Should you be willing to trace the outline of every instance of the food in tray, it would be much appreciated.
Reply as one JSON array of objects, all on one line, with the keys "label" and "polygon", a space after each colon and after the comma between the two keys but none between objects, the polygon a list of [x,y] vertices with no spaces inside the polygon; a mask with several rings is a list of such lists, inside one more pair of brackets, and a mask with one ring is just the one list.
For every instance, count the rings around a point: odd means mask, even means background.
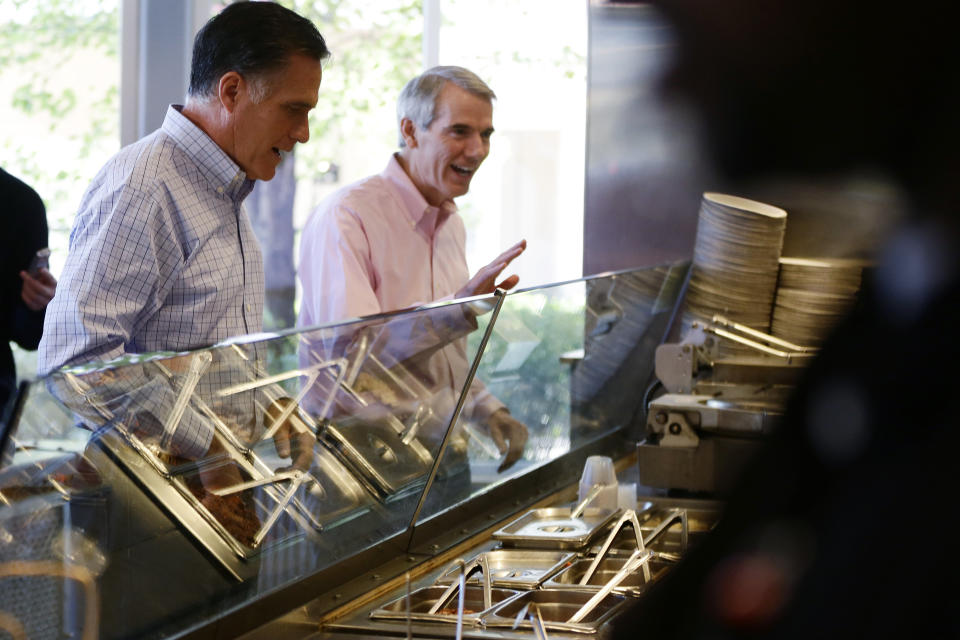
[{"label": "food in tray", "polygon": [[[227,461],[203,472],[187,473],[177,478],[227,532],[240,543],[248,547],[255,547],[255,538],[262,525],[253,503],[252,492],[248,491],[221,496],[217,496],[205,487],[202,473],[215,473],[222,478],[230,477],[235,484],[249,479],[236,463]],[[188,462],[185,460],[172,458],[171,462]]]}]

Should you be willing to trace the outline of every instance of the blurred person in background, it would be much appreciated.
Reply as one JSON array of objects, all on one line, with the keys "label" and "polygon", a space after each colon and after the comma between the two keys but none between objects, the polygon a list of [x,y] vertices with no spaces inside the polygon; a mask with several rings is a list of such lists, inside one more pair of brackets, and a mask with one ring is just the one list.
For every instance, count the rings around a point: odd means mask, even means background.
[{"label": "blurred person in background", "polygon": [[956,500],[960,424],[954,398],[952,364],[960,354],[960,123],[960,49],[945,4],[926,0],[908,5],[829,0],[772,0],[768,2],[689,0],[656,0],[676,33],[676,56],[664,86],[690,104],[703,123],[706,142],[718,169],[733,181],[769,175],[842,176],[859,172],[880,175],[902,189],[910,205],[909,216],[878,249],[874,279],[865,283],[861,302],[835,331],[805,374],[779,426],[744,472],[716,528],[615,624],[614,638],[857,638],[960,637],[960,619],[956,612],[958,558],[945,517]]},{"label": "blurred person in background", "polygon": [[46,307],[55,294],[57,282],[46,266],[31,267],[37,252],[47,248],[48,230],[44,205],[39,195],[28,185],[0,168],[0,201],[2,205],[4,231],[0,253],[0,329],[2,336],[0,347],[0,416],[16,386],[16,370],[10,342],[14,342],[23,349],[36,350],[41,338]]}]

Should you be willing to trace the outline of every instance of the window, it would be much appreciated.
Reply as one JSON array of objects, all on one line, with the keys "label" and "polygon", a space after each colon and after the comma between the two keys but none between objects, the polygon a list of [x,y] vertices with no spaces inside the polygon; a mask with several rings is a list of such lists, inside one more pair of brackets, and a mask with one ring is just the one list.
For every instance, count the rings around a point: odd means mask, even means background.
[{"label": "window", "polygon": [[[0,86],[0,166],[33,187],[45,202],[50,233],[51,271],[58,275],[66,256],[69,234],[78,202],[97,169],[119,148],[119,0],[85,0],[81,2],[65,0],[0,0]],[[18,351],[16,355],[20,377],[31,375],[35,366],[33,355]]]},{"label": "window", "polygon": [[468,229],[468,261],[473,272],[520,238],[528,239],[528,251],[514,263],[523,287],[581,277],[586,89],[587,2],[541,0],[514,3],[507,0],[440,0],[439,63],[464,66],[478,73],[498,95],[494,111],[495,132],[490,155],[459,204]]}]

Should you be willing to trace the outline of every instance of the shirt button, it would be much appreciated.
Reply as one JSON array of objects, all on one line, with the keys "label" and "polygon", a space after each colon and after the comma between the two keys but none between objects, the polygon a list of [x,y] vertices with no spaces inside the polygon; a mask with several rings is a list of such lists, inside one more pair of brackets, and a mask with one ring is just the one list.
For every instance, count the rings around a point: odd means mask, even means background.
[{"label": "shirt button", "polygon": [[222,194],[224,193],[224,189],[222,186],[217,188],[217,192],[220,194]]},{"label": "shirt button", "polygon": [[248,312],[252,310],[251,306],[250,304],[246,304],[245,307]]}]

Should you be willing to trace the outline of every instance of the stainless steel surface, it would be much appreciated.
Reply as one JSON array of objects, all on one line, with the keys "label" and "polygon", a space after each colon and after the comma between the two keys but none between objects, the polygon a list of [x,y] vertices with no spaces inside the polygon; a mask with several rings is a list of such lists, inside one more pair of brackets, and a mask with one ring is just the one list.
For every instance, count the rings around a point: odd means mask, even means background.
[{"label": "stainless steel surface", "polygon": [[648,431],[661,437],[660,446],[697,446],[700,441],[699,431],[748,437],[758,437],[770,432],[774,427],[782,414],[782,410],[766,403],[747,400],[719,400],[711,396],[688,394],[665,394],[652,401],[649,406]]},{"label": "stainless steel surface", "polygon": [[[657,499],[653,507],[639,514],[640,530],[646,548],[658,554],[681,555],[683,541],[682,524],[676,512],[681,510],[687,514],[687,546],[693,546],[714,527],[720,516],[720,505],[717,501]],[[616,536],[610,546],[607,556],[623,556],[638,548],[634,531],[621,530]],[[601,545],[596,544],[589,549],[588,554],[595,555],[600,552]]]},{"label": "stainless steel surface", "polygon": [[649,545],[653,544],[671,526],[676,523],[681,524],[680,540],[681,552],[686,551],[689,542],[688,533],[688,519],[686,510],[682,509],[673,509],[663,517],[658,525],[648,535],[644,537],[644,544]]},{"label": "stainless steel surface", "polygon": [[[597,590],[609,581],[624,565],[627,559],[623,556],[609,556],[601,561],[587,583],[582,583],[592,562],[590,558],[579,558],[570,565],[543,583],[543,589],[567,589],[571,588]],[[648,566],[650,573],[650,580],[645,579],[641,573],[634,573],[620,582],[613,591],[625,595],[638,596],[644,592],[648,585],[661,577],[674,563],[653,551]]]},{"label": "stainless steel surface", "polygon": [[414,488],[423,484],[434,460],[430,453],[416,438],[406,445],[402,440],[403,425],[391,415],[385,415],[370,420],[354,417],[329,424],[324,431],[324,437],[332,443],[334,448],[369,484],[371,489],[385,499],[393,497],[407,489]]},{"label": "stainless steel surface", "polygon": [[[620,517],[617,522],[611,529],[589,567],[581,580],[581,584],[585,584],[589,582],[601,560],[605,557],[613,541],[625,525],[630,524],[634,535],[634,539],[636,543],[635,552],[645,552],[645,542],[641,534],[641,528],[635,510],[626,510]],[[644,579],[649,581],[650,577],[649,568],[643,564]]]},{"label": "stainless steel surface", "polygon": [[[576,556],[571,552],[524,549],[498,549],[482,553],[489,566],[491,586],[521,589],[535,589],[545,580],[561,569]],[[437,584],[446,584],[455,579],[456,571],[451,571],[440,576],[437,580]]]},{"label": "stainless steel surface", "polygon": [[586,545],[590,540],[601,532],[618,514],[619,510],[586,509],[579,518],[570,518],[571,509],[562,507],[536,509],[528,511],[512,522],[494,533],[493,537],[510,546],[543,548],[578,549]]},{"label": "stainless steel surface", "polygon": [[[501,604],[482,617],[482,624],[488,628],[513,628],[518,613],[522,608],[535,606],[543,620],[545,628],[552,631],[582,633],[590,634],[596,633],[601,626],[615,615],[626,602],[625,597],[615,594],[607,594],[580,622],[568,622],[593,596],[595,591],[557,589],[526,592]],[[516,625],[520,629],[533,630],[531,622],[527,620]]]},{"label": "stainless steel surface", "polygon": [[644,570],[644,580],[649,581],[649,570],[648,563],[652,555],[641,549],[637,549],[626,560],[621,568],[585,603],[566,621],[570,623],[578,623],[588,617],[593,611],[622,581],[642,566]]},{"label": "stainless steel surface", "polygon": [[[451,624],[457,624],[457,596],[449,592],[445,587],[436,585],[413,590],[409,598],[409,617],[412,621]],[[464,591],[464,622],[473,625],[479,624],[480,619],[485,610],[483,588],[475,584],[466,584]],[[408,617],[407,595],[405,594],[370,612],[368,617],[377,620],[405,621]],[[492,606],[496,606],[508,599],[519,595],[519,591],[499,588],[491,589]]]},{"label": "stainless steel surface", "polygon": [[740,470],[759,449],[762,441],[755,439],[728,437],[703,438],[696,447],[664,447],[644,441],[637,446],[638,460],[638,477],[641,484],[651,487],[710,492],[721,496],[731,488]]}]

